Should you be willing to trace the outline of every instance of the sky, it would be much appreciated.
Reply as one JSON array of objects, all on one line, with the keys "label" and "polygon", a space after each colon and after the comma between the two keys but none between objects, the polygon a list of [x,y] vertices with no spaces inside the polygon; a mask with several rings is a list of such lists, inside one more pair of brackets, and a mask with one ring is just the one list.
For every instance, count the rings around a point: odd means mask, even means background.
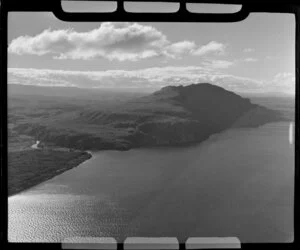
[{"label": "sky", "polygon": [[114,22],[90,23],[81,23],[60,21],[51,13],[44,12],[36,13],[16,13],[9,13],[8,22],[8,84],[26,84],[44,86],[70,86],[84,88],[134,89],[144,91],[152,91],[168,85],[186,85],[194,83],[208,82],[236,92],[267,93],[276,92],[294,94],[295,90],[295,19],[293,14],[253,13],[243,21],[234,23],[160,23],[154,22],[140,23],[118,23]]}]

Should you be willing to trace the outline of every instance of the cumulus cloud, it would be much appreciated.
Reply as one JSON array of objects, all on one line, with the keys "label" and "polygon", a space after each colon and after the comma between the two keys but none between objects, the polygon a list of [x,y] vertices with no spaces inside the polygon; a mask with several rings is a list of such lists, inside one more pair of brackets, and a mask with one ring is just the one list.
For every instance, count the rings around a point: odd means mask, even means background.
[{"label": "cumulus cloud", "polygon": [[184,41],[180,42],[174,43],[170,45],[166,48],[166,53],[171,57],[176,57],[176,56],[188,53],[190,53],[195,49],[196,45],[194,42],[188,41]]},{"label": "cumulus cloud", "polygon": [[225,51],[226,46],[223,44],[218,42],[212,41],[207,44],[199,47],[199,48],[194,51],[193,50],[193,55],[201,56],[204,55],[213,53],[216,54],[223,54]]},{"label": "cumulus cloud", "polygon": [[229,74],[225,74],[217,70],[208,67],[194,66],[169,66],[167,67],[155,67],[136,70],[118,70],[96,71],[70,71],[60,70],[38,69],[8,68],[8,83],[13,84],[21,84],[47,86],[69,86],[85,88],[109,88],[122,89],[127,88],[136,89],[140,91],[152,91],[170,85],[186,85],[194,83],[209,82],[225,88],[232,91],[239,92],[272,92],[277,91],[293,93],[295,88],[295,76],[291,73],[280,73],[273,77],[270,81],[262,81]]},{"label": "cumulus cloud", "polygon": [[213,41],[205,45],[197,46],[194,41],[189,41],[185,40],[172,42],[167,39],[166,35],[152,26],[135,23],[121,23],[103,22],[98,28],[85,32],[78,32],[72,29],[53,30],[48,29],[34,36],[21,36],[12,40],[8,48],[8,52],[20,55],[26,54],[42,56],[47,54],[52,55],[54,59],[82,59],[84,60],[96,58],[105,58],[109,60],[128,61],[133,61],[160,56],[164,56],[172,58],[180,58],[183,54],[204,55],[210,53],[222,53],[225,48],[224,44]]},{"label": "cumulus cloud", "polygon": [[21,36],[13,40],[10,44],[8,50],[9,52],[19,54],[28,54],[39,55],[52,54],[55,58],[62,59],[90,59],[96,57],[104,57],[111,60],[116,59],[121,61],[126,60],[139,60],[137,59],[152,57],[157,55],[157,49],[169,43],[165,35],[151,26],[142,25],[135,23],[131,24],[125,23],[114,23],[106,22],[101,24],[99,28],[84,32],[77,32],[71,29],[63,30],[52,30],[48,29],[35,36]]}]

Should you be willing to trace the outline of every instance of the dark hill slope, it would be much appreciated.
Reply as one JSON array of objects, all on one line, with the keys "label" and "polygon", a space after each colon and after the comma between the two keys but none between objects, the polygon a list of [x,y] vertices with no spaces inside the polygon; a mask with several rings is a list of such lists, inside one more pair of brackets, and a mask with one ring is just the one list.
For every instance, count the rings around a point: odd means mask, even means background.
[{"label": "dark hill slope", "polygon": [[31,135],[42,141],[51,142],[61,146],[83,149],[128,149],[134,147],[169,145],[180,145],[195,142],[200,142],[208,138],[211,134],[220,132],[231,127],[259,126],[269,122],[284,120],[280,113],[252,103],[247,99],[217,86],[206,83],[184,86],[168,86],[150,95],[138,98],[124,104],[103,110],[96,106],[81,107],[74,110],[71,109],[65,112],[51,112],[51,108],[40,111],[38,117],[28,114],[22,116],[15,128],[18,132]]}]

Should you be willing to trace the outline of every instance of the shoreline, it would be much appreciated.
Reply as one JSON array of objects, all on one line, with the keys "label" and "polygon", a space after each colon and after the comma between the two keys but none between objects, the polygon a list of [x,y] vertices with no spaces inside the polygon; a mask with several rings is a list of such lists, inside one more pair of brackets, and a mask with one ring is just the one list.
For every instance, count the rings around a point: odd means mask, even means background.
[{"label": "shoreline", "polygon": [[29,189],[53,178],[69,170],[79,166],[81,164],[92,158],[93,156],[90,151],[70,152],[66,152],[51,150],[44,151],[41,149],[29,150],[20,151],[16,152],[9,152],[8,157],[12,159],[8,165],[8,197],[16,195]]},{"label": "shoreline", "polygon": [[[229,130],[234,129],[245,129],[245,127],[240,128],[236,127],[232,127],[224,130],[217,133],[213,133],[203,140],[201,141],[196,141],[183,143],[179,143],[175,145],[154,145],[134,147],[130,147],[125,149],[115,148],[108,148],[96,150],[82,150],[74,149],[77,151],[60,151],[59,149],[55,150],[55,147],[52,149],[46,151],[50,152],[54,152],[68,154],[68,153],[73,154],[85,154],[85,156],[69,160],[64,164],[67,164],[67,167],[60,167],[62,168],[57,167],[48,172],[46,176],[41,176],[41,178],[35,178],[34,184],[30,184],[25,187],[20,187],[8,193],[8,197],[18,194],[27,190],[42,183],[55,177],[82,164],[88,160],[90,160],[95,152],[106,151],[128,151],[134,149],[142,149],[165,148],[172,148],[191,147],[196,146],[209,141],[213,137],[217,136]],[[39,148],[38,146],[35,148],[30,147],[33,149],[27,151],[39,152],[43,152],[43,148]],[[253,127],[247,127],[250,129],[254,129],[268,124],[272,124],[273,122],[269,123],[263,124],[262,125]],[[55,165],[59,165],[61,164],[56,162]],[[39,175],[39,172],[36,172],[35,175]],[[39,144],[40,142],[33,145]]]},{"label": "shoreline", "polygon": [[162,148],[160,149],[167,148],[179,148],[192,147],[197,146],[203,143],[207,142],[211,139],[221,135],[222,134],[228,132],[232,130],[236,130],[241,131],[245,129],[255,129],[272,124],[282,123],[286,123],[288,126],[291,122],[294,123],[294,121],[278,121],[276,122],[272,122],[261,124],[263,125],[244,127],[230,127],[226,129],[219,132],[213,133],[207,136],[208,137],[202,140],[194,141],[193,141],[175,144],[165,144],[137,146],[121,149],[118,147],[113,148],[108,148],[93,150],[92,151],[86,150],[86,152],[91,152],[112,151],[116,151],[120,152],[125,151],[123,152],[129,151],[135,149],[149,149]]},{"label": "shoreline", "polygon": [[227,131],[231,130],[254,129],[259,128],[266,125],[276,123],[286,123],[295,122],[294,120],[290,121],[286,120],[281,120],[283,121],[273,121],[257,125],[249,126],[232,126],[225,129],[208,135],[204,138],[201,140],[188,141],[175,143],[173,144],[156,144],[140,145],[136,145],[125,147],[120,148],[119,146],[112,146],[100,148],[84,149],[75,149],[77,150],[81,150],[90,153],[94,152],[107,151],[128,151],[134,149],[141,149],[162,148],[175,148],[188,147],[192,147],[200,144],[208,140],[212,137],[219,135]]}]

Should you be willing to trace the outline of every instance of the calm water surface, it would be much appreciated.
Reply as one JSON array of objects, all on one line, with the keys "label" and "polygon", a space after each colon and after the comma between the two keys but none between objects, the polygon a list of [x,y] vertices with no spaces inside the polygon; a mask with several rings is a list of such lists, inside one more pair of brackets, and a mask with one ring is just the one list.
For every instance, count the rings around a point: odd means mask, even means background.
[{"label": "calm water surface", "polygon": [[229,130],[221,134],[215,135],[205,142],[194,146],[173,148],[139,149],[127,151],[110,151],[94,152],[92,158],[79,166],[33,188],[9,198],[9,241],[35,241],[58,242],[67,237],[80,236],[111,236],[122,242],[126,236],[175,236],[182,242],[189,236],[236,236],[243,242],[280,242],[293,240],[293,199],[294,177],[294,146],[289,133],[290,123],[283,122],[268,124],[259,128]]}]

